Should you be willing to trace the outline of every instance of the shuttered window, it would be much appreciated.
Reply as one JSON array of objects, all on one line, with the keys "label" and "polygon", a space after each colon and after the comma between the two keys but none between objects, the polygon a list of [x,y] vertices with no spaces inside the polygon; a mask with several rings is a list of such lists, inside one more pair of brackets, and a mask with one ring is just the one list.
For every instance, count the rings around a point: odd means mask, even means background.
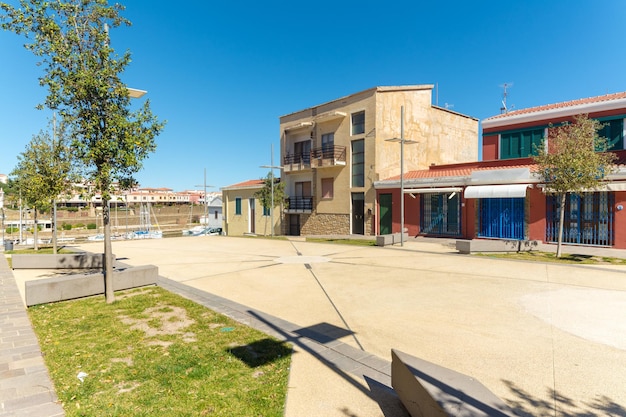
[{"label": "shuttered window", "polygon": [[500,159],[522,158],[537,155],[536,148],[541,146],[544,135],[544,128],[539,129],[527,130],[503,133],[500,136]]}]

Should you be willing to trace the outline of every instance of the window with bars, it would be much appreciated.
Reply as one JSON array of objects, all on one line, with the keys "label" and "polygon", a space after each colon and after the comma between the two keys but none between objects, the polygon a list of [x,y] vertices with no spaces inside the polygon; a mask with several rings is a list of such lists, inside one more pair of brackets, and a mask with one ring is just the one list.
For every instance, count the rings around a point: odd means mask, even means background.
[{"label": "window with bars", "polygon": [[479,228],[478,235],[481,237],[487,237],[505,239],[523,240],[525,232],[525,198],[485,198],[479,200]]},{"label": "window with bars", "polygon": [[422,234],[449,235],[455,236],[461,234],[460,203],[460,197],[458,193],[440,193],[436,194],[423,194],[421,200],[422,207],[421,210],[421,219],[420,229]]},{"label": "window with bars", "polygon": [[[563,237],[562,242],[575,244],[599,246],[614,246],[614,198],[613,193],[605,192],[595,192],[597,193],[567,194],[565,203]],[[546,215],[546,242],[557,242],[559,230],[560,196],[547,196]]]}]

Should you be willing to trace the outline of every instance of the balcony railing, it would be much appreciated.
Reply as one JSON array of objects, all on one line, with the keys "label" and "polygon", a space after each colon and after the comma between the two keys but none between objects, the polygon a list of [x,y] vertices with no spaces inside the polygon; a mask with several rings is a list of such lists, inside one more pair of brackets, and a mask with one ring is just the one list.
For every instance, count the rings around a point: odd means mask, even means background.
[{"label": "balcony railing", "polygon": [[311,157],[309,152],[305,153],[297,154],[288,154],[283,157],[283,166],[286,171],[295,171],[307,169],[311,168]]},{"label": "balcony railing", "polygon": [[340,165],[345,165],[346,161],[346,146],[336,146],[324,146],[320,148],[316,148],[311,151],[311,158],[313,167],[324,167]]},{"label": "balcony railing", "polygon": [[290,212],[299,212],[312,211],[313,199],[312,197],[291,197],[287,198],[287,205],[288,203],[287,210]]}]

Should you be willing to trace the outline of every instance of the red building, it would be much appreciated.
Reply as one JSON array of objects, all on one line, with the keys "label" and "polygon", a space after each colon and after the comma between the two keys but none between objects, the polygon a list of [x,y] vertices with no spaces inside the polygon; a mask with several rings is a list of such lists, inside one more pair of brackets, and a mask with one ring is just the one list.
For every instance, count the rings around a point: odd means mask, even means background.
[{"label": "red building", "polygon": [[[537,240],[546,243],[557,242],[558,221],[557,200],[552,196],[546,195],[532,159],[534,149],[541,144],[551,127],[573,119],[574,115],[585,114],[602,122],[604,126],[598,135],[607,138],[611,150],[618,155],[618,170],[607,177],[602,189],[567,196],[563,242],[567,244],[600,246],[626,249],[626,168],[622,163],[626,159],[624,123],[626,116],[626,92],[512,111],[485,119],[482,123],[483,133],[483,161],[479,162],[449,165],[433,166],[426,170],[406,172],[403,180],[405,213],[404,224],[410,236],[435,236],[471,239]],[[376,235],[400,232],[400,176],[376,182],[377,198],[377,210]]]}]

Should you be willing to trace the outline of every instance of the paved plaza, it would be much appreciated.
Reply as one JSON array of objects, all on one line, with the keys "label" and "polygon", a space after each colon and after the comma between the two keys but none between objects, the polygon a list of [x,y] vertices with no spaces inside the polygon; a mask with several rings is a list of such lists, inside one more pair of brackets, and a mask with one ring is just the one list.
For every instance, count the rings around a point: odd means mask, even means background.
[{"label": "paved plaza", "polygon": [[[295,345],[285,415],[289,417],[316,416],[407,416],[389,388],[389,353],[392,348],[474,377],[500,397],[521,416],[559,415],[563,416],[626,415],[626,267],[606,265],[574,266],[513,261],[458,254],[447,242],[408,241],[403,247],[366,247],[287,240],[212,236],[114,242],[113,249],[120,262],[131,265],[154,264],[169,287],[190,296],[215,295],[227,314],[240,310],[265,322],[279,334],[289,328],[288,339]],[[13,271],[21,292],[24,280],[40,277],[41,271]],[[307,332],[329,336],[316,345],[309,343]],[[79,246],[86,251],[101,252],[102,242]],[[360,367],[334,361],[342,351],[345,359],[358,361]]]}]

